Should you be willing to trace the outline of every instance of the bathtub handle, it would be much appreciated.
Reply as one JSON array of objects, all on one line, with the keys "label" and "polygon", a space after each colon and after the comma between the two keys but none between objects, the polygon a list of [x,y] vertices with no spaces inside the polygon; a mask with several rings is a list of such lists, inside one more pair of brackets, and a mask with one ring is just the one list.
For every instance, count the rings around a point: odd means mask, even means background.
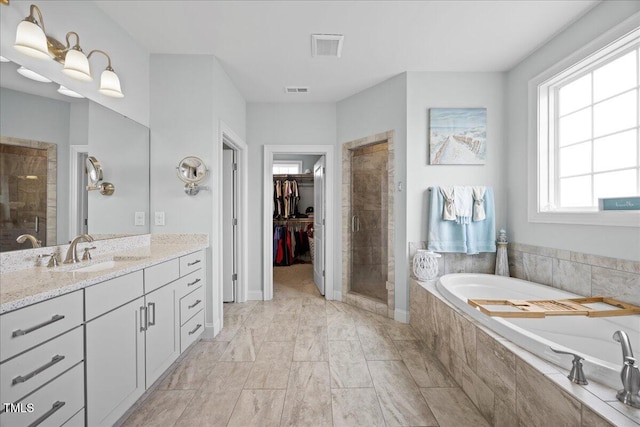
[{"label": "bathtub handle", "polygon": [[552,351],[559,354],[563,354],[572,355],[574,359],[573,358],[572,364],[572,368],[567,378],[574,383],[582,385],[587,385],[588,383],[584,374],[582,361],[584,358],[574,353],[554,349],[550,347]]}]

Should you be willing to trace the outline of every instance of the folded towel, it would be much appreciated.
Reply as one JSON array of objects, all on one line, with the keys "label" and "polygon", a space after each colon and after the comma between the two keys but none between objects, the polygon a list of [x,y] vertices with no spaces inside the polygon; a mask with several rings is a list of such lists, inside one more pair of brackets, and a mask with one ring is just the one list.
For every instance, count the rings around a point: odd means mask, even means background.
[{"label": "folded towel", "polygon": [[476,221],[470,221],[466,223],[458,223],[458,221],[444,220],[442,216],[446,204],[446,200],[441,191],[441,187],[433,187],[430,193],[429,202],[428,234],[427,243],[427,249],[437,252],[448,252],[474,254],[481,252],[495,252],[496,248],[494,195],[492,188],[486,187],[482,202],[486,220]]},{"label": "folded towel", "polygon": [[470,222],[472,215],[473,200],[472,187],[468,186],[454,186],[454,201],[455,205],[456,221],[460,224],[467,224]]},{"label": "folded towel", "polygon": [[484,197],[486,190],[486,186],[473,186],[472,188],[474,204],[473,211],[473,221],[483,221],[486,217],[484,206]]},{"label": "folded towel", "polygon": [[456,223],[454,214],[452,220],[444,220],[443,215],[447,202],[441,191],[442,187],[433,187],[430,193],[430,201],[428,229],[428,249],[437,252],[466,252],[466,233],[464,227]]},{"label": "folded towel", "polygon": [[[454,187],[440,187],[440,193],[444,199],[444,203],[442,211],[442,219],[446,221],[452,221],[456,220],[456,215],[454,199]],[[432,190],[432,194],[437,191],[435,186]]]}]

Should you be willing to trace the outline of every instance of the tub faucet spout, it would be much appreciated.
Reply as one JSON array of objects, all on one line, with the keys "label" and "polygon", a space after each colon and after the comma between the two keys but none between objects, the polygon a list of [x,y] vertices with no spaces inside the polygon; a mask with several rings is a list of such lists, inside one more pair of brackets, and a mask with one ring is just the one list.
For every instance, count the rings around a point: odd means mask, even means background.
[{"label": "tub faucet spout", "polygon": [[614,333],[613,338],[616,341],[621,343],[623,355],[623,367],[621,373],[621,377],[623,389],[618,391],[616,396],[618,400],[627,405],[640,409],[640,370],[636,363],[628,336],[624,331],[619,330]]}]

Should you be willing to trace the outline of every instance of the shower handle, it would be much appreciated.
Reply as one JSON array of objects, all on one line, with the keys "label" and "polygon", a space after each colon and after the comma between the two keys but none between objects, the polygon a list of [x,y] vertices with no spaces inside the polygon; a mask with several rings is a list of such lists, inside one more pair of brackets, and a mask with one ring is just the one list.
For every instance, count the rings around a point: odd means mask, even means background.
[{"label": "shower handle", "polygon": [[355,233],[357,231],[356,228],[356,220],[357,216],[353,215],[352,218],[351,224],[352,226],[352,233]]}]

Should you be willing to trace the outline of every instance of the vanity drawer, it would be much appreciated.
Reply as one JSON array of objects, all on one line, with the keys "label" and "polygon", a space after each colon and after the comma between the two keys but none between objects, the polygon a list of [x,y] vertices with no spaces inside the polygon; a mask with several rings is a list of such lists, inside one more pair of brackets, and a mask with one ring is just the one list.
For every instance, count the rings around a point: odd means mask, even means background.
[{"label": "vanity drawer", "polygon": [[144,290],[145,294],[161,287],[179,278],[180,276],[180,263],[178,259],[174,259],[148,268],[144,269]]},{"label": "vanity drawer", "polygon": [[70,370],[14,405],[15,412],[5,412],[0,415],[0,425],[16,427],[27,426],[41,420],[40,426],[60,426],[69,420],[80,410],[84,407],[84,365],[80,363]]},{"label": "vanity drawer", "polygon": [[206,251],[202,250],[185,256],[180,257],[180,275],[183,276],[188,274],[199,269],[204,269],[205,261],[205,252]]},{"label": "vanity drawer", "polygon": [[138,271],[133,273],[119,277],[85,288],[85,296],[86,320],[88,321],[129,302],[143,295],[143,271]]},{"label": "vanity drawer", "polygon": [[15,402],[83,360],[84,343],[83,327],[78,327],[66,333],[0,365],[0,402]]},{"label": "vanity drawer", "polygon": [[195,314],[199,311],[203,309],[204,305],[204,287],[201,286],[189,294],[185,296],[180,299],[180,324],[183,325]]},{"label": "vanity drawer", "polygon": [[81,324],[84,320],[83,311],[83,291],[75,291],[75,292],[41,302],[0,316],[0,357],[1,362],[50,339]]},{"label": "vanity drawer", "polygon": [[177,298],[181,298],[186,295],[192,292],[203,285],[205,281],[204,279],[205,271],[203,268],[194,272],[179,279],[178,284],[176,288],[176,292]]},{"label": "vanity drawer", "polygon": [[204,310],[201,310],[192,318],[184,324],[181,328],[181,353],[185,351],[189,346],[199,338],[204,329]]}]

